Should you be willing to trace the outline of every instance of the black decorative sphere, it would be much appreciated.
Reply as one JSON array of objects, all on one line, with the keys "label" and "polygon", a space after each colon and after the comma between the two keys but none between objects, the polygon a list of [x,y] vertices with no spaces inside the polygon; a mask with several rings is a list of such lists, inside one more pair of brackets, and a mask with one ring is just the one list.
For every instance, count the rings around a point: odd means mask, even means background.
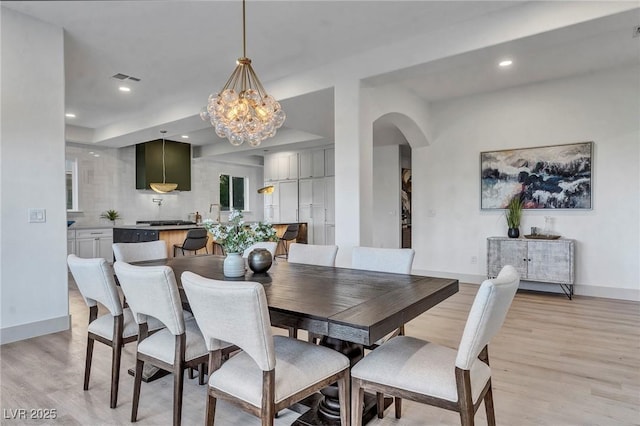
[{"label": "black decorative sphere", "polygon": [[248,264],[250,269],[255,273],[264,273],[271,267],[272,263],[272,256],[268,249],[261,248],[257,248],[252,250],[248,256]]}]

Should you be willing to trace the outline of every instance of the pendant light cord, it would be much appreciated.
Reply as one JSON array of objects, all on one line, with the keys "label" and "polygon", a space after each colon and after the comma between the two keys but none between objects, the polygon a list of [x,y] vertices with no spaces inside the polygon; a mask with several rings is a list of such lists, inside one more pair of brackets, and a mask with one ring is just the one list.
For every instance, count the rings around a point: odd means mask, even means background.
[{"label": "pendant light cord", "polygon": [[243,20],[243,57],[247,58],[246,57],[246,27],[245,8],[245,0],[243,0],[242,4],[243,4],[242,12]]},{"label": "pendant light cord", "polygon": [[163,140],[162,147],[162,158],[163,176],[163,184],[166,183],[165,166],[165,139],[164,134],[167,132],[165,131],[160,131],[163,133],[163,137],[162,142]]}]

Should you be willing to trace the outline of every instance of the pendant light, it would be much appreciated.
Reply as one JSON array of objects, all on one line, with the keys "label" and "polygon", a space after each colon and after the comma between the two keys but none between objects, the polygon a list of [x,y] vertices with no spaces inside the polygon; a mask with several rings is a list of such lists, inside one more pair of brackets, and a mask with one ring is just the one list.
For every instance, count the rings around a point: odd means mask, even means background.
[{"label": "pendant light", "polygon": [[162,165],[163,179],[162,183],[150,183],[151,189],[158,193],[166,193],[174,191],[178,185],[177,183],[166,183],[165,153],[165,138],[166,130],[159,130],[162,134]]},{"label": "pendant light", "polygon": [[232,145],[238,146],[246,141],[253,147],[259,146],[262,141],[275,135],[278,128],[282,126],[285,120],[286,116],[279,103],[271,96],[267,94],[251,65],[251,59],[246,57],[245,0],[242,1],[243,56],[237,60],[237,66],[225,85],[219,93],[210,95],[207,104],[200,115],[203,120],[209,120],[214,127],[218,136],[229,140]]}]

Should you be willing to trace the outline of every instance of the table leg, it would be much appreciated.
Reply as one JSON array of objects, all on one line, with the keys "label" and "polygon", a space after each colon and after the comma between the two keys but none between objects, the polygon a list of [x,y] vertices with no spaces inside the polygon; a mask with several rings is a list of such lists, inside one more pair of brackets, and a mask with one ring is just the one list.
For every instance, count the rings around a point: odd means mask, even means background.
[{"label": "table leg", "polygon": [[[300,403],[311,408],[292,424],[298,426],[325,425],[330,426],[336,426],[340,425],[340,408],[337,383],[320,390],[320,394],[313,395]],[[364,349],[362,345],[331,338],[324,336],[319,344],[328,347],[342,353],[349,358],[352,366],[364,357]],[[365,394],[363,409],[363,425],[377,415],[377,407],[375,395]],[[392,398],[385,398],[385,408],[391,404]]]}]

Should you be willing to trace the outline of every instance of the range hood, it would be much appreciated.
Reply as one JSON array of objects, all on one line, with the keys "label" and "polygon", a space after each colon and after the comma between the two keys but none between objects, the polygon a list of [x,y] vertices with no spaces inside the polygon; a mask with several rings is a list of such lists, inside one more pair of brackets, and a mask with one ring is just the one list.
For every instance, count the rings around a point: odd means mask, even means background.
[{"label": "range hood", "polygon": [[[154,182],[163,182],[163,173],[162,164],[163,160],[162,149],[162,139],[141,143],[136,145],[136,189],[145,190],[151,190],[150,184]],[[178,184],[176,191],[191,191],[191,145],[186,143],[165,140],[165,173],[167,182],[173,182]]]}]

